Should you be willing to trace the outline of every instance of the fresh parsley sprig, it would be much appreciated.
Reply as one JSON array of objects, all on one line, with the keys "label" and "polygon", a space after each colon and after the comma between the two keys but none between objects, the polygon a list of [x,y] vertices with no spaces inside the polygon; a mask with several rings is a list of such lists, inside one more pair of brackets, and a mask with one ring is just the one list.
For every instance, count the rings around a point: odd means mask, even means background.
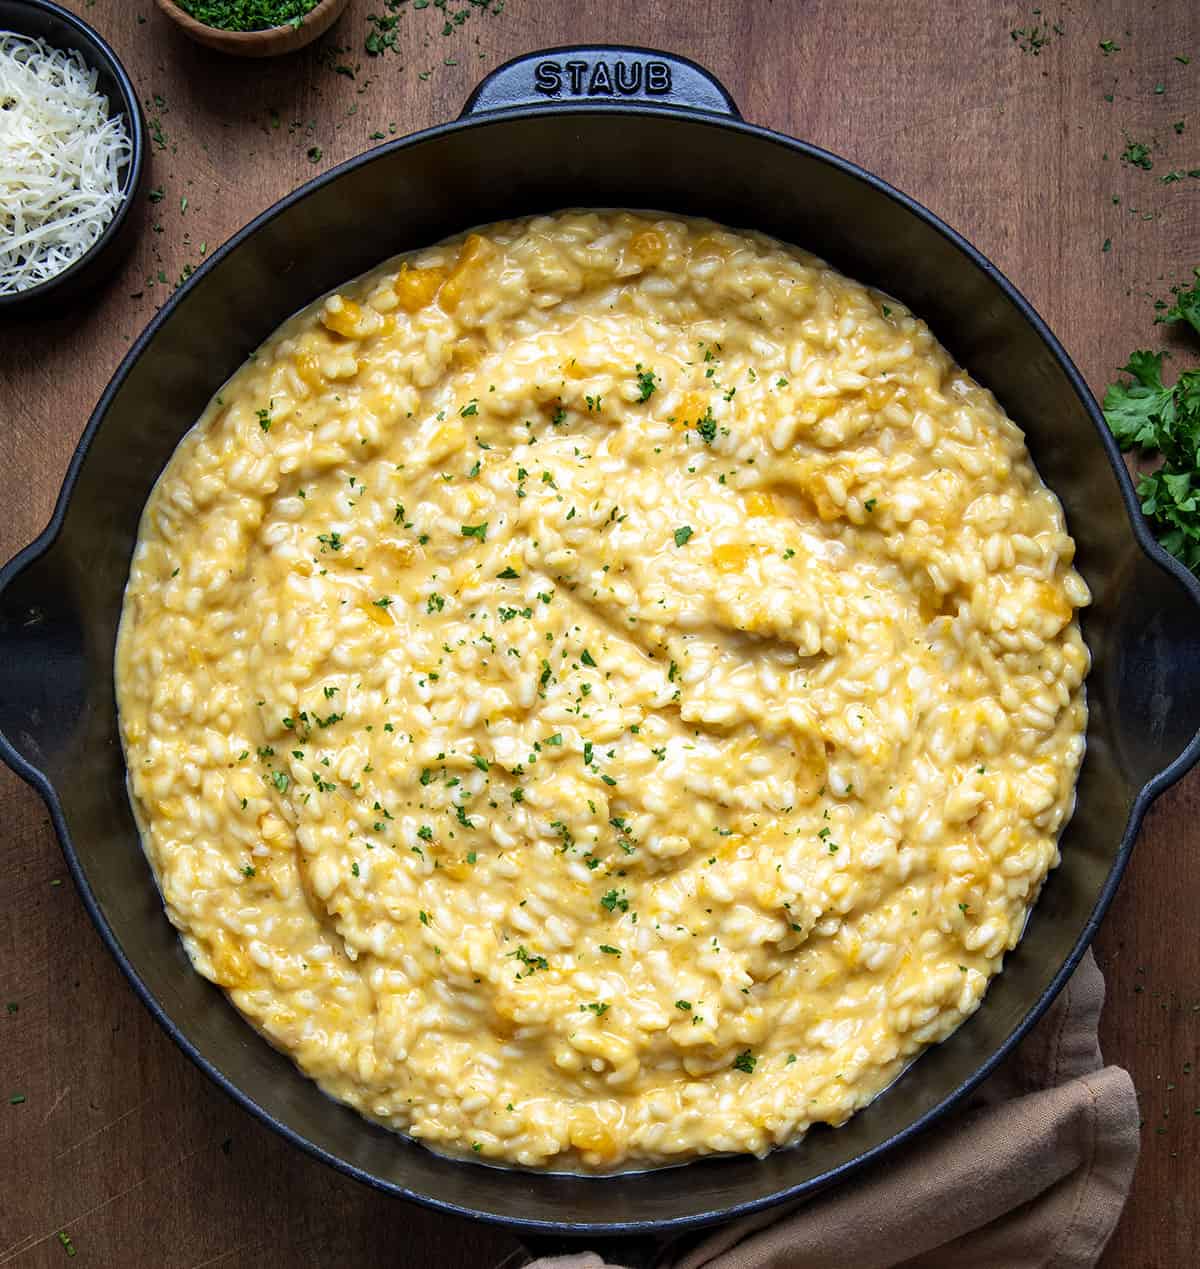
[{"label": "fresh parsley sprig", "polygon": [[[1108,386],[1103,403],[1105,420],[1123,451],[1137,449],[1150,456],[1161,456],[1161,465],[1140,477],[1137,488],[1141,506],[1162,546],[1195,573],[1200,574],[1200,366],[1181,372],[1172,385],[1165,385],[1162,376],[1165,353],[1139,350],[1132,353],[1122,372],[1131,377]],[[1196,268],[1194,285],[1173,287],[1174,303],[1156,320],[1187,325],[1200,337],[1200,268]]]}]

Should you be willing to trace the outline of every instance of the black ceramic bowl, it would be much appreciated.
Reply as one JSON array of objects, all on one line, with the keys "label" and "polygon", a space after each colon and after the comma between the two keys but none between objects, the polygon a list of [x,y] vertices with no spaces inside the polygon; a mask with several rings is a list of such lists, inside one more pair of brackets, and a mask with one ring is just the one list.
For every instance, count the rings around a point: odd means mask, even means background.
[{"label": "black ceramic bowl", "polygon": [[122,175],[122,198],[112,219],[88,251],[65,270],[34,287],[16,293],[0,295],[0,320],[20,314],[63,312],[68,301],[94,288],[123,260],[133,242],[136,220],[130,213],[141,183],[146,152],[144,120],[132,82],[110,46],[88,24],[50,0],[0,0],[0,30],[42,39],[56,48],[77,51],[87,65],[97,71],[97,87],[108,99],[110,116],[124,114],[131,142],[131,155]]},{"label": "black ceramic bowl", "polygon": [[[841,158],[742,122],[724,90],[694,64],[641,50],[592,48],[551,51],[512,62],[487,78],[454,124],[381,146],[313,181],[258,218],[217,253],[156,316],[108,386],[82,438],[50,527],[0,574],[0,754],[44,796],[87,909],[139,995],[182,1048],[237,1101],[294,1143],[374,1187],[445,1210],[506,1224],[527,1237],[660,1236],[812,1193],[845,1178],[932,1124],[990,1072],[1042,1013],[1077,965],[1114,893],[1147,807],[1200,753],[1200,585],[1147,534],[1126,472],[1093,398],[1053,335],[1007,280],[969,244],[916,203]],[[1081,616],[1091,653],[1089,745],[1078,785],[1078,808],[1062,839],[1062,864],[1049,878],[1023,937],[977,1012],[946,1042],[928,1051],[885,1093],[838,1130],[814,1130],[798,1146],[768,1156],[707,1159],[680,1168],[604,1178],[537,1174],[450,1160],[374,1126],[324,1096],[240,1018],[219,990],[192,971],[143,859],[126,794],[112,679],[114,637],[141,509],[163,465],[220,383],[285,317],[327,290],[391,255],[492,220],[568,206],[648,208],[708,216],[798,243],[909,304],[1026,431],[1032,455],[1062,500],[1094,602]],[[611,1258],[629,1264],[640,1252],[628,1244]]]}]

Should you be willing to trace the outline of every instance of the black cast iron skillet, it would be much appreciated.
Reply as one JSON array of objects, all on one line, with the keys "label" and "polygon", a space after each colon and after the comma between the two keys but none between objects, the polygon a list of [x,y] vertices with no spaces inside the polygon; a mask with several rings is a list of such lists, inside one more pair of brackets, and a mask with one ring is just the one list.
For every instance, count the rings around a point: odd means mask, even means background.
[{"label": "black cast iron skillet", "polygon": [[[363,1182],[432,1207],[507,1225],[523,1236],[661,1236],[806,1195],[841,1180],[931,1125],[989,1073],[1046,1008],[1074,968],[1112,897],[1147,806],[1200,755],[1200,585],[1150,540],[1119,456],[1082,378],[1038,316],[991,264],[922,207],[843,159],[743,122],[723,88],[693,63],[640,49],[558,49],[512,62],[485,79],[456,123],[382,146],[313,181],[266,212],[222,248],[161,311],[125,359],[86,428],[49,528],[0,572],[0,754],[43,795],[88,911],[138,994],[187,1054],[236,1100],[291,1141]],[[245,1024],[220,992],[193,971],[163,910],[131,818],[116,720],[112,671],[115,632],[140,511],[163,464],[221,382],[283,319],[323,292],[388,257],[484,222],[567,206],[651,208],[707,216],[802,245],[909,304],[1023,427],[1041,473],[1062,498],[1094,602],[1082,619],[1095,664],[1089,682],[1090,723],[1075,815],[1062,840],[1062,863],[1047,882],[1024,937],[977,1013],[946,1042],[922,1056],[893,1087],[839,1130],[816,1129],[795,1149],[603,1179],[504,1170],[448,1160],[374,1126],[324,1096]]]}]

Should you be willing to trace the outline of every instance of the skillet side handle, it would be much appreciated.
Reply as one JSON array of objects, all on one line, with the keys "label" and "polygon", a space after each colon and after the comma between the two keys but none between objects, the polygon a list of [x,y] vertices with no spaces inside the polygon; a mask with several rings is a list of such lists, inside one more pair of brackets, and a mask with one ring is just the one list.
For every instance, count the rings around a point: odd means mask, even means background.
[{"label": "skillet side handle", "polygon": [[82,629],[73,598],[75,589],[62,553],[40,539],[0,568],[0,759],[37,789],[53,813],[57,808],[57,797],[48,773],[72,740],[85,709],[87,691]]},{"label": "skillet side handle", "polygon": [[1176,781],[1200,758],[1200,582],[1178,563],[1155,548],[1153,556],[1139,552],[1120,599],[1113,634],[1113,655],[1105,695],[1113,711],[1113,722],[1126,770],[1152,797]]},{"label": "skillet side handle", "polygon": [[673,54],[616,44],[561,47],[519,56],[493,70],[474,90],[459,117],[465,118],[512,108],[558,104],[619,105],[626,103],[670,106],[708,114],[741,119],[740,112],[725,87],[708,71],[688,59]]}]

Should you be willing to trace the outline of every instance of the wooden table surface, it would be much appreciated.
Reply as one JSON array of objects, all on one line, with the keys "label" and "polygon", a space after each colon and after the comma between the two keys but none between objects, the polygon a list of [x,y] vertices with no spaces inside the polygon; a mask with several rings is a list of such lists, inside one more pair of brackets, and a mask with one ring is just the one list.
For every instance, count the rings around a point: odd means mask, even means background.
[{"label": "wooden table surface", "polygon": [[[893,0],[608,0],[602,3],[507,0],[498,14],[461,0],[398,4],[393,52],[367,57],[368,12],[387,12],[384,0],[355,0],[328,36],[301,54],[270,64],[227,61],[185,41],[148,0],[67,0],[112,41],[145,101],[155,137],[149,184],[163,193],[137,210],[144,224],[137,255],[98,297],[56,320],[0,330],[0,559],[8,556],[43,528],[84,421],[126,348],[182,275],[242,224],[301,182],[374,144],[372,133],[403,134],[455,116],[479,76],[513,54],[570,41],[638,42],[687,54],[719,74],[749,119],[810,140],[857,161],[918,198],[970,238],[1014,280],[1056,330],[1097,391],[1134,347],[1159,346],[1152,302],[1200,261],[1200,180],[1161,181],[1170,171],[1200,167],[1200,6],[1193,0],[1044,4]],[[222,1097],[151,1022],[105,952],[69,883],[46,813],[35,794],[5,770],[0,782],[0,1180],[0,1265],[61,1265],[65,1229],[80,1263],[98,1266],[493,1266],[515,1246],[506,1234],[435,1215],[369,1192],[289,1147]],[[1142,1155],[1130,1203],[1102,1264],[1143,1269],[1193,1264],[1200,1235],[1200,875],[1193,848],[1200,811],[1200,775],[1194,774],[1158,801],[1097,947],[1110,992],[1102,1029],[1107,1058],[1132,1070],[1144,1113]],[[1130,139],[1154,146],[1151,171],[1119,161]]]}]

